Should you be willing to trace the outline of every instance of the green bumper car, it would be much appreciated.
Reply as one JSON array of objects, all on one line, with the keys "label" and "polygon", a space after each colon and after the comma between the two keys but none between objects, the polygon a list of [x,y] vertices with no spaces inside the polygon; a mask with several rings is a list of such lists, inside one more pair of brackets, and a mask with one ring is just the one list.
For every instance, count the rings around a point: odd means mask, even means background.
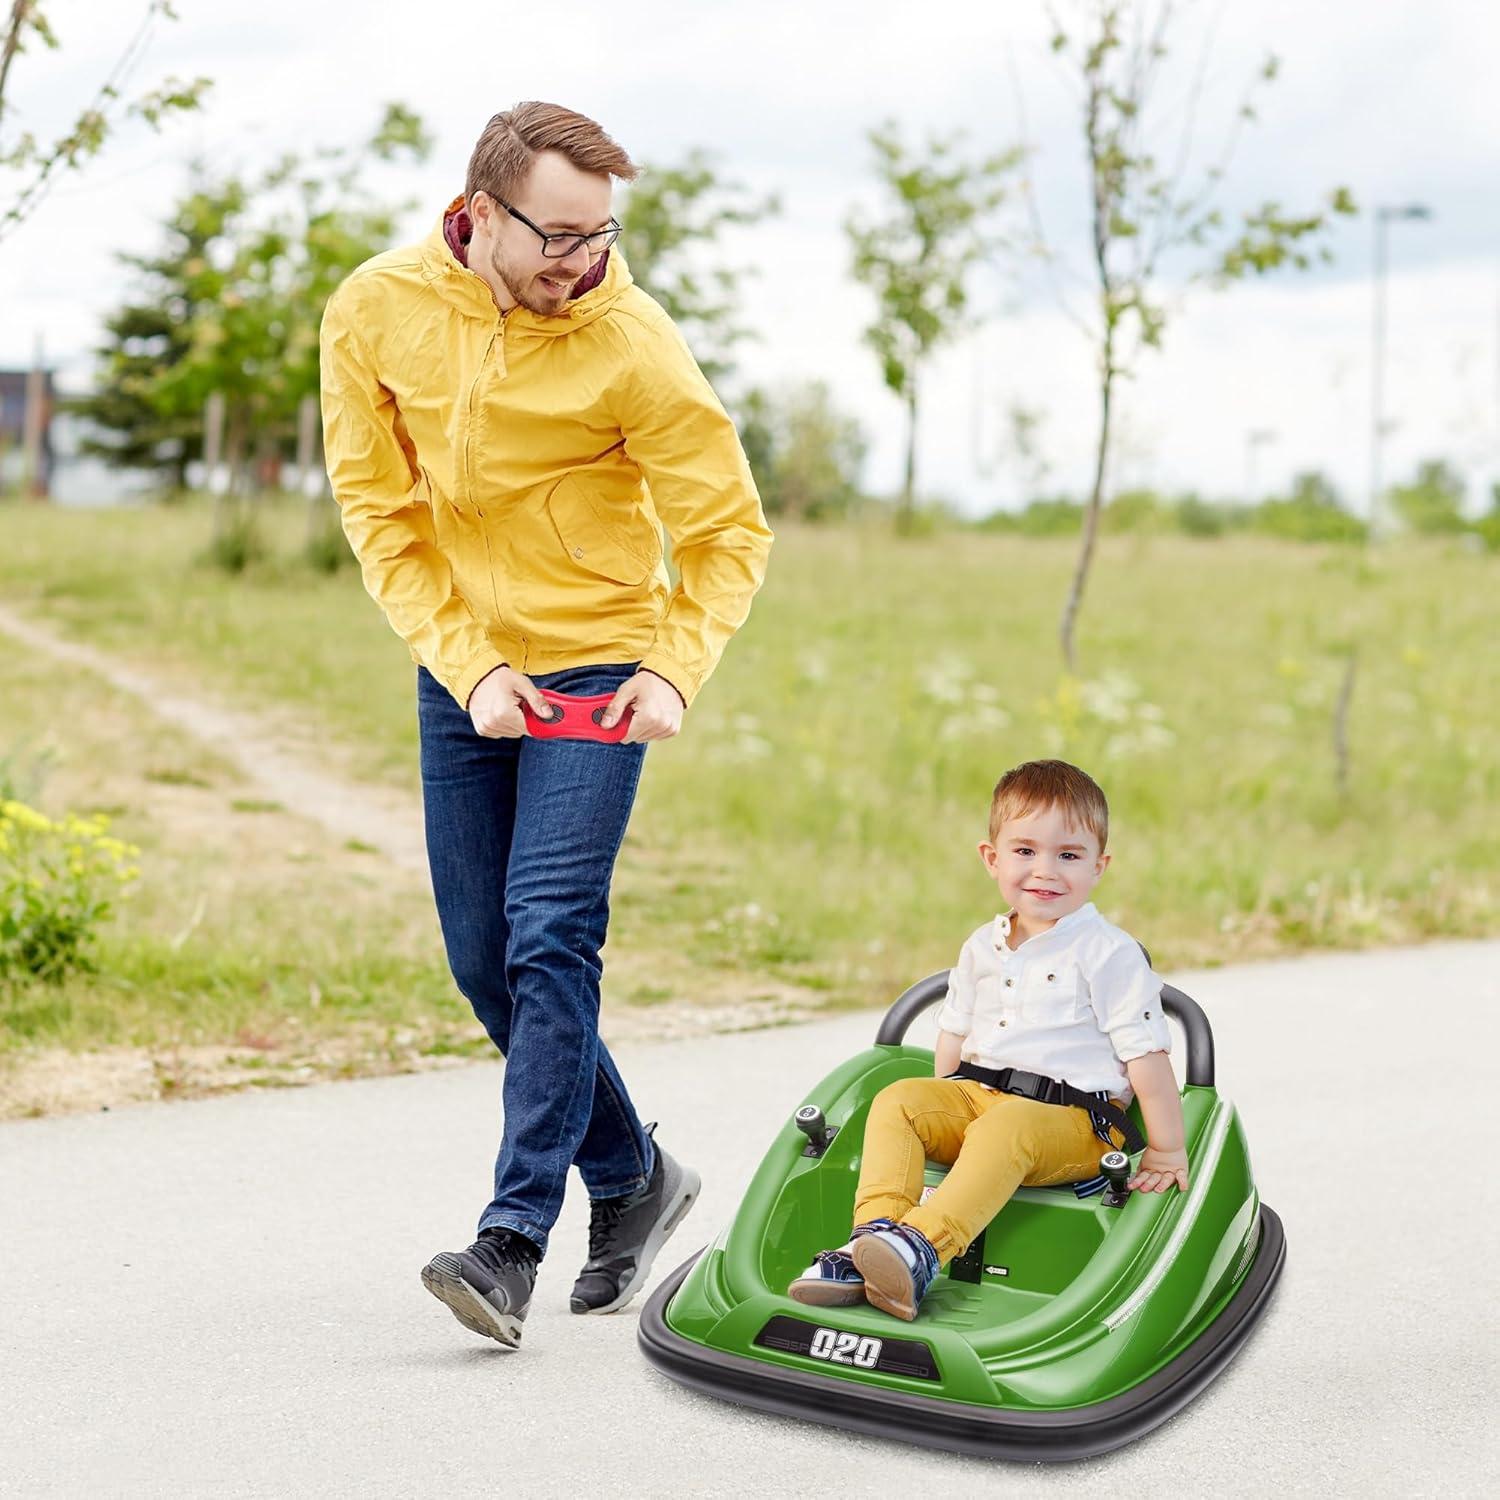
[{"label": "green bumper car", "polygon": [[[874,1044],[825,1077],[774,1140],[730,1226],[660,1286],[642,1312],[638,1339],[648,1360],[684,1385],[750,1407],[950,1451],[1031,1461],[1076,1459],[1117,1448],[1167,1420],[1208,1384],[1240,1348],[1267,1305],[1285,1259],[1281,1222],[1257,1196],[1242,1124],[1232,1104],[1215,1090],[1212,1034],[1201,1007],[1170,985],[1163,989],[1163,1006],[1185,1033],[1187,1046],[1182,1100],[1191,1173],[1188,1192],[1125,1193],[1126,1157],[1106,1157],[1107,1183],[1019,1190],[971,1247],[941,1272],[911,1324],[868,1307],[811,1308],[784,1295],[816,1251],[843,1242],[850,1227],[866,1114],[876,1092],[896,1079],[932,1074],[933,1054],[902,1040],[913,1018],[942,1000],[948,976],[941,972],[909,988],[886,1013]],[[928,1166],[927,1183],[940,1182],[943,1168]]]}]

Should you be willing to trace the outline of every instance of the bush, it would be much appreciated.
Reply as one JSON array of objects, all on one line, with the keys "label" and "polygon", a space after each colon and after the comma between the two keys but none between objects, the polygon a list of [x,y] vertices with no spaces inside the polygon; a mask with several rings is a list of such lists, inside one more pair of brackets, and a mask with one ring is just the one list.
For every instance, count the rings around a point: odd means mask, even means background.
[{"label": "bush", "polygon": [[59,981],[71,970],[96,968],[90,952],[101,926],[112,912],[112,899],[139,874],[132,862],[140,851],[106,834],[108,820],[100,815],[86,819],[71,815],[55,822],[19,800],[0,801],[0,985],[31,979]]},{"label": "bush", "polygon": [[254,563],[264,560],[269,553],[256,517],[247,505],[239,504],[226,511],[202,557],[205,563],[231,575],[241,575]]},{"label": "bush", "polygon": [[1455,535],[1469,529],[1463,513],[1464,481],[1444,460],[1429,460],[1421,463],[1414,478],[1409,484],[1392,487],[1389,502],[1392,511],[1410,532],[1429,535]]},{"label": "bush", "polygon": [[1160,533],[1170,529],[1174,520],[1172,503],[1148,488],[1121,492],[1104,506],[1101,517],[1101,528],[1107,534],[1130,533]]},{"label": "bush", "polygon": [[1081,534],[1084,511],[1082,503],[1063,497],[1048,499],[1037,499],[1030,502],[1018,516],[1016,528],[1021,535],[1038,537]]},{"label": "bush", "polygon": [[317,572],[334,574],[357,561],[344,533],[336,518],[318,524],[306,541],[303,551],[304,561]]},{"label": "bush", "polygon": [[1183,497],[1176,506],[1174,519],[1178,530],[1185,535],[1196,537],[1221,537],[1236,518],[1235,513],[1225,506],[1215,505],[1191,494]]},{"label": "bush", "polygon": [[1319,472],[1306,472],[1295,477],[1291,496],[1266,501],[1249,512],[1252,526],[1261,533],[1299,542],[1363,542],[1369,533],[1366,523],[1344,509],[1331,483]]}]

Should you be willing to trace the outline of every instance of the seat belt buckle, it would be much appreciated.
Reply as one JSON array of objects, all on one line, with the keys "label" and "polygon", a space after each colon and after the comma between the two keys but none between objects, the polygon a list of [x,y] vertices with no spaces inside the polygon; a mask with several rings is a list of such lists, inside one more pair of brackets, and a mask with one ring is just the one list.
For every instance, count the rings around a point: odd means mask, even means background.
[{"label": "seat belt buckle", "polygon": [[1024,1070],[1012,1070],[1010,1092],[1014,1092],[1035,1102],[1050,1102],[1048,1097],[1051,1092],[1052,1079]]}]

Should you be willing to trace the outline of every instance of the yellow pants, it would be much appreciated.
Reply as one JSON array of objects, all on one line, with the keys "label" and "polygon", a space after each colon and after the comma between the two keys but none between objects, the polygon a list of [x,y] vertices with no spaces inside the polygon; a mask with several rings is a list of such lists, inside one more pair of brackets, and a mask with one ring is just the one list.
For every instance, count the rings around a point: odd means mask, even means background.
[{"label": "yellow pants", "polygon": [[[914,1226],[932,1243],[942,1264],[963,1252],[1021,1185],[1042,1186],[1086,1179],[1097,1175],[1101,1155],[1108,1149],[1096,1134],[1086,1109],[1046,1104],[989,1089],[971,1079],[907,1078],[881,1089],[872,1103],[865,1131],[862,1165],[854,1212],[855,1225],[882,1217]],[[926,1159],[951,1168],[925,1204],[919,1204]]]}]

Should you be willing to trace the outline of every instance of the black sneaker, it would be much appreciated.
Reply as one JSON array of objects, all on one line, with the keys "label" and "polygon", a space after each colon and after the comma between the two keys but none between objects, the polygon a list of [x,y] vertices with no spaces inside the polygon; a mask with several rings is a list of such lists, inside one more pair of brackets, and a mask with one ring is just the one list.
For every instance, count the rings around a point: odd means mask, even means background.
[{"label": "black sneaker", "polygon": [[611,1199],[592,1199],[588,1260],[573,1288],[569,1306],[574,1313],[601,1314],[615,1311],[628,1302],[647,1277],[657,1253],[695,1202],[701,1183],[697,1171],[681,1165],[656,1144],[653,1172],[649,1183],[635,1193]]},{"label": "black sneaker", "polygon": [[534,1242],[506,1228],[485,1229],[467,1251],[438,1253],[421,1272],[422,1284],[451,1310],[460,1323],[475,1332],[511,1347],[518,1347],[535,1280],[539,1255]]}]

